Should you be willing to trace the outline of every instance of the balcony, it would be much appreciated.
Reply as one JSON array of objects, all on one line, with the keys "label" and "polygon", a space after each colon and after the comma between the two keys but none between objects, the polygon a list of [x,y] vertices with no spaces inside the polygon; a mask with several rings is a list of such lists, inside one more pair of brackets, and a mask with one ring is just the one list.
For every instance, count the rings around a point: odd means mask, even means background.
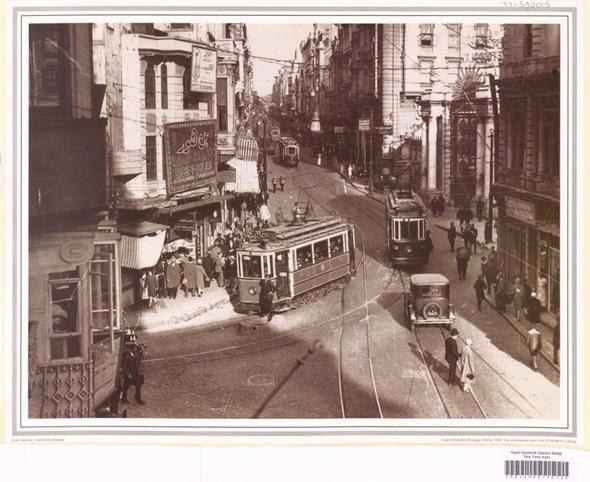
[{"label": "balcony", "polygon": [[61,120],[52,119],[47,121],[31,121],[29,139],[29,162],[30,166],[29,177],[29,204],[31,217],[49,214],[56,214],[89,209],[100,209],[106,205],[106,190],[105,119]]}]

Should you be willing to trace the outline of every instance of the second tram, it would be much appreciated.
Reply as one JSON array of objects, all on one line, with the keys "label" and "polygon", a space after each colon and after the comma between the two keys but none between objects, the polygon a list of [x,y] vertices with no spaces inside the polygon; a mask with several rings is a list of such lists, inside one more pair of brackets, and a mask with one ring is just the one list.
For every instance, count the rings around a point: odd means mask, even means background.
[{"label": "second tram", "polygon": [[390,258],[394,266],[421,266],[426,263],[428,254],[426,249],[427,213],[426,207],[418,194],[411,190],[394,190],[387,195],[385,212],[387,229],[387,245]]},{"label": "second tram", "polygon": [[264,230],[263,237],[255,242],[246,242],[237,252],[239,299],[239,310],[251,312],[259,310],[259,298],[262,280],[269,276],[276,288],[274,306],[275,310],[288,309],[293,299],[300,295],[339,279],[348,277],[354,269],[354,226],[335,216],[325,216],[302,222],[279,226]]}]

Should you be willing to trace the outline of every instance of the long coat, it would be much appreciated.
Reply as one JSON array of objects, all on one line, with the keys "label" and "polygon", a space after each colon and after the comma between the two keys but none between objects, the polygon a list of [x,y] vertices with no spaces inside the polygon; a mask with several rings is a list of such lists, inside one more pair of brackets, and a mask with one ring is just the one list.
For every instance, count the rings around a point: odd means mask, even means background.
[{"label": "long coat", "polygon": [[525,305],[525,290],[522,284],[518,283],[513,286],[514,291],[513,304],[516,310],[522,310]]},{"label": "long coat", "polygon": [[176,262],[172,262],[167,264],[166,269],[166,280],[168,288],[176,288],[180,285],[181,279],[181,268],[180,263]]},{"label": "long coat", "polygon": [[473,354],[471,347],[465,345],[462,350],[460,359],[458,364],[460,375],[460,381],[463,383],[471,381],[468,375],[474,375],[475,371],[474,359]]},{"label": "long coat", "polygon": [[205,281],[208,277],[204,268],[202,264],[197,264],[196,267],[196,284],[197,288],[203,290],[205,287]]},{"label": "long coat", "polygon": [[184,276],[187,280],[186,284],[186,288],[193,290],[197,287],[197,267],[194,263],[188,262],[183,265],[184,272]]}]

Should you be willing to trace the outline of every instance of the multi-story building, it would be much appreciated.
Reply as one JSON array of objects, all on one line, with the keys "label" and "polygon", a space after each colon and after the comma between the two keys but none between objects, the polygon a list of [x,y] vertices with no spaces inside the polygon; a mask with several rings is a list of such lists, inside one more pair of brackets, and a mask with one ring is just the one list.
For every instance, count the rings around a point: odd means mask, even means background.
[{"label": "multi-story building", "polygon": [[104,92],[93,81],[91,24],[36,24],[29,27],[30,66],[29,129],[29,314],[29,397],[28,414],[30,418],[93,417],[97,407],[106,401],[114,388],[120,337],[114,331],[122,326],[120,256],[119,236],[109,210],[109,177],[106,149],[106,120],[99,117],[101,98]]},{"label": "multi-story building", "polygon": [[108,142],[112,179],[111,194],[118,210],[119,229],[122,234],[124,305],[132,304],[140,269],[154,266],[163,250],[174,249],[181,241],[195,255],[204,254],[225,221],[228,196],[224,190],[224,182],[235,180],[236,172],[226,164],[236,154],[236,138],[245,104],[249,101],[244,96],[251,78],[245,24],[201,24],[179,23],[153,24],[108,24],[94,24],[93,30],[95,82],[107,92],[101,115],[108,120]]},{"label": "multi-story building", "polygon": [[560,274],[560,50],[558,25],[528,24],[504,25],[503,62],[498,79],[500,107],[498,151],[495,180],[491,190],[498,207],[498,250],[504,272],[511,278],[526,276],[546,307],[554,313],[559,313]]}]

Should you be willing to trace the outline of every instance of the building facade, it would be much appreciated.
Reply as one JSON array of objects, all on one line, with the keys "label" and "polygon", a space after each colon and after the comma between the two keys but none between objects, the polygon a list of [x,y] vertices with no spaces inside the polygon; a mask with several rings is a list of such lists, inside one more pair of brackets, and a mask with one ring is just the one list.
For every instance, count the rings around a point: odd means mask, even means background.
[{"label": "building facade", "polygon": [[504,271],[510,278],[527,277],[531,286],[539,293],[542,304],[550,311],[559,314],[560,284],[560,83],[559,69],[560,63],[559,25],[523,24],[504,26],[504,60],[498,80],[500,109],[497,167],[492,192],[498,207],[498,248]]}]

